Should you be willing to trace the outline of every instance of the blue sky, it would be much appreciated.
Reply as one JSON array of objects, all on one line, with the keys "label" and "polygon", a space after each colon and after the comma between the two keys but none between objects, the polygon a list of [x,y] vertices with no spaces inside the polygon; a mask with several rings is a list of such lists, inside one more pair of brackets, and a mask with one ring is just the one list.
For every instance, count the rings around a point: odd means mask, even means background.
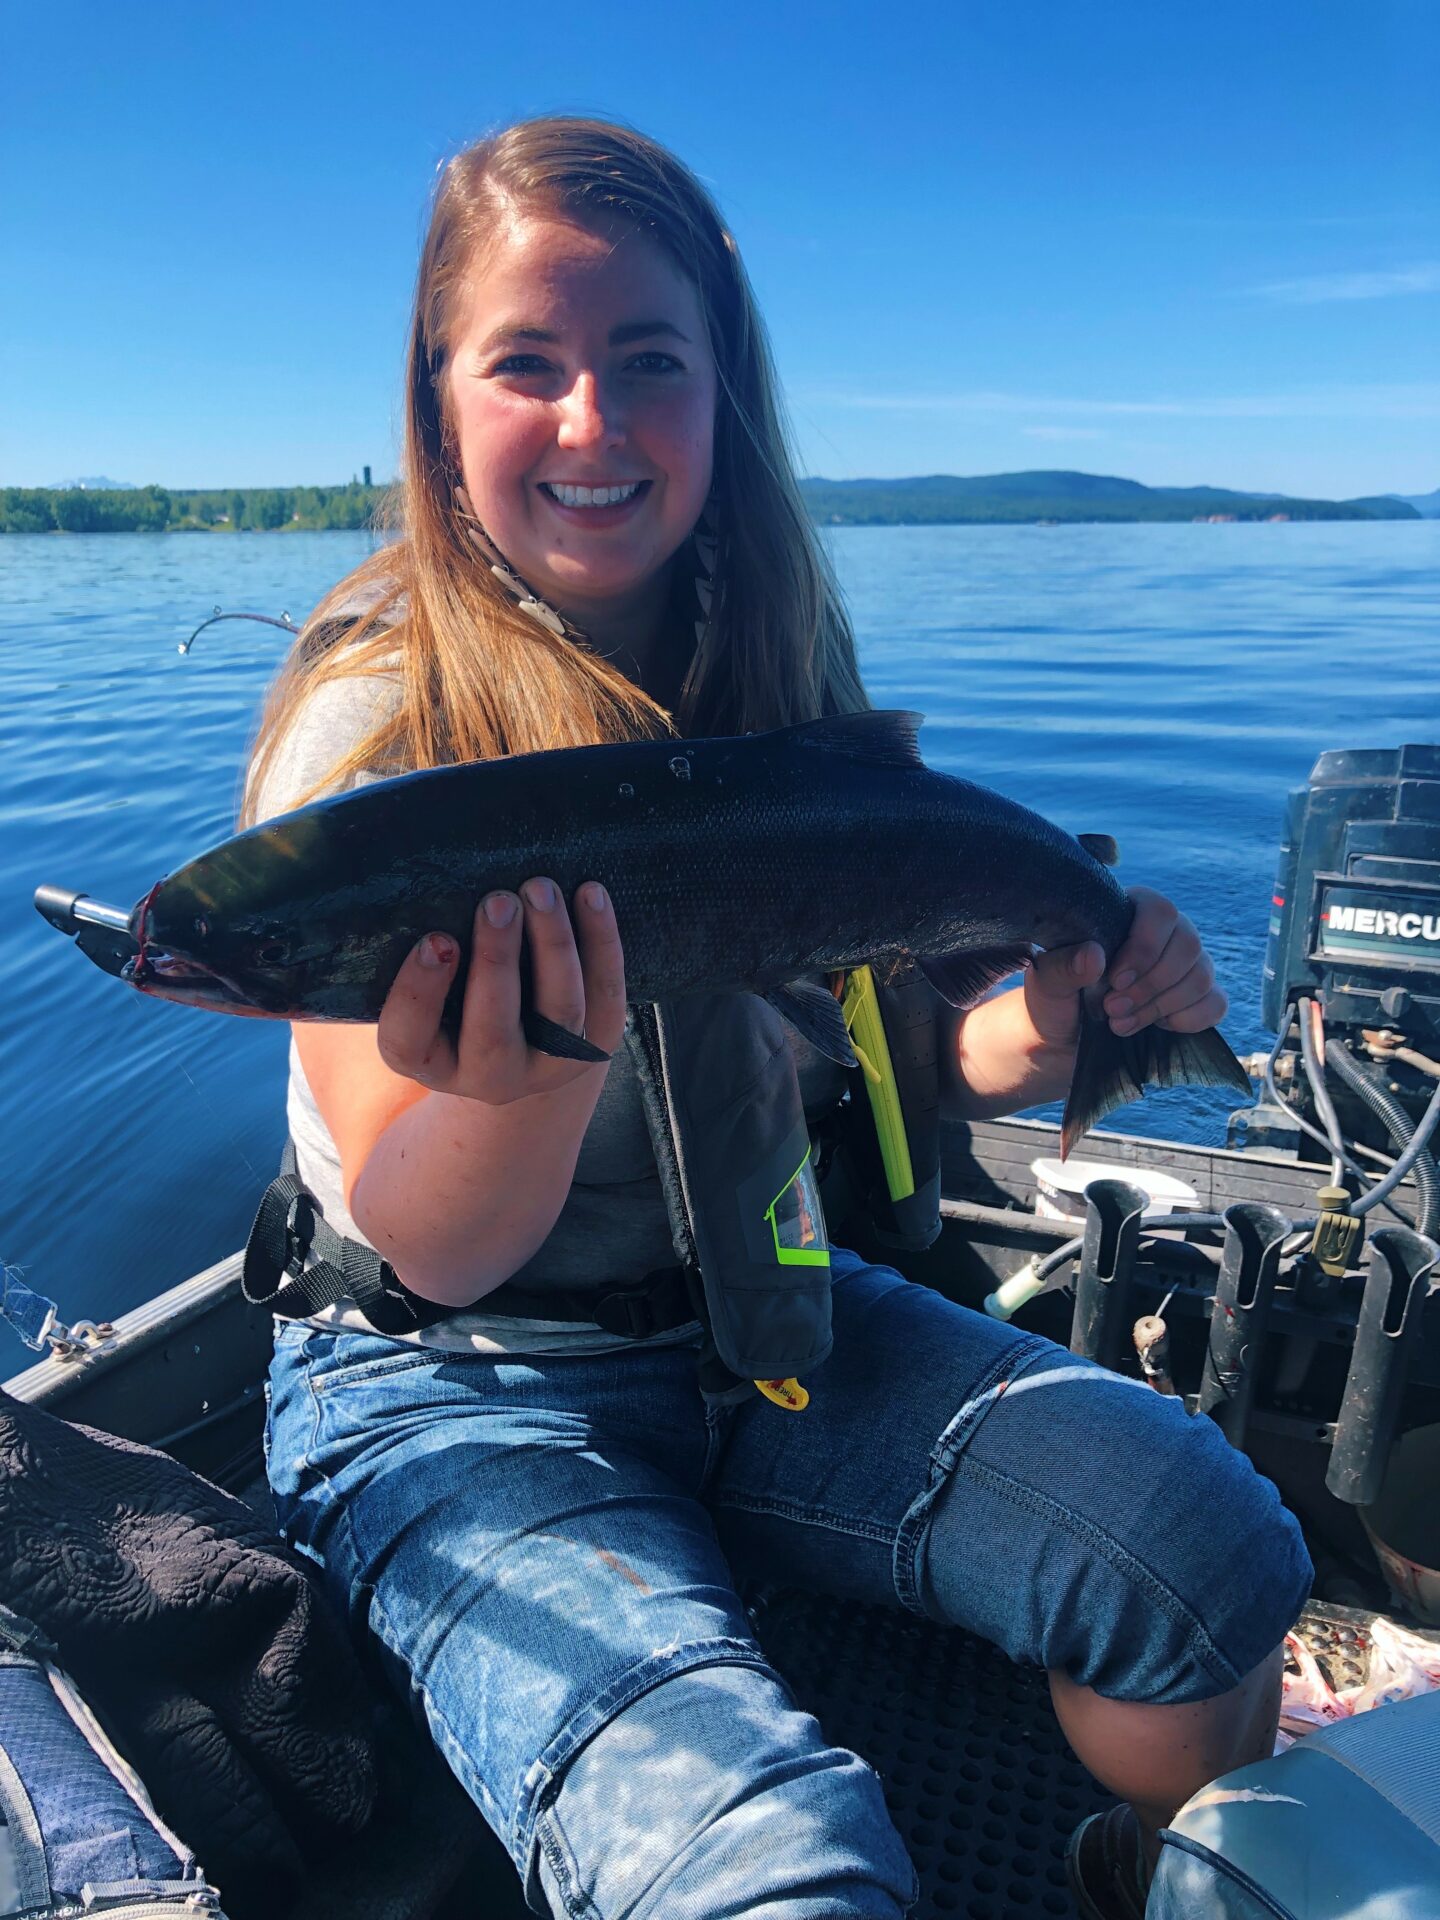
[{"label": "blue sky", "polygon": [[529,112],[577,110],[623,117],[674,147],[713,188],[740,242],[770,325],[806,471],[844,476],[1074,467],[1162,484],[1208,483],[1333,497],[1440,487],[1440,6],[1433,0],[950,0],[950,4],[579,6],[567,0],[337,6],[63,2],[6,10],[0,30],[0,483],[41,485],[89,473],[176,485],[283,484],[391,473],[405,321],[425,204],[438,163],[472,137]]}]

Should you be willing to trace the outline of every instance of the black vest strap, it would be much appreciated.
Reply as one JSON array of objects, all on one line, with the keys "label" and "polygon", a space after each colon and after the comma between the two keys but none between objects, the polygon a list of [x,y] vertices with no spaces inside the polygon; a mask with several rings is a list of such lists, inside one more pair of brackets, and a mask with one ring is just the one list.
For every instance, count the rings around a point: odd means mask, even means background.
[{"label": "black vest strap", "polygon": [[363,1243],[343,1238],[325,1221],[318,1203],[299,1179],[293,1142],[286,1140],[280,1174],[263,1195],[245,1247],[241,1289],[246,1300],[287,1318],[304,1318],[348,1296],[378,1331],[390,1334],[411,1333],[444,1317],[453,1310],[409,1292],[382,1256]]},{"label": "black vest strap", "polygon": [[[299,1176],[293,1141],[286,1141],[280,1174],[263,1195],[245,1248],[241,1289],[247,1301],[287,1318],[305,1318],[348,1297],[377,1331],[393,1335],[416,1331],[466,1309],[446,1306],[413,1293],[373,1248],[335,1233]],[[527,1291],[506,1283],[483,1298],[482,1311],[515,1317],[589,1324],[630,1339],[641,1340],[703,1320],[703,1293],[697,1272],[677,1266],[652,1272],[638,1285],[605,1287],[592,1291]]]}]

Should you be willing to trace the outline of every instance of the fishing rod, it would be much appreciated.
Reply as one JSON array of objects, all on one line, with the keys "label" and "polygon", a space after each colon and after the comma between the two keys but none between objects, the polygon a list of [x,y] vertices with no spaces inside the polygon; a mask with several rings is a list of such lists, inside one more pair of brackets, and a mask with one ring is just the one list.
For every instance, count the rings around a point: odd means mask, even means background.
[{"label": "fishing rod", "polygon": [[[124,965],[138,955],[139,947],[131,928],[132,910],[107,905],[84,893],[54,885],[41,885],[34,894],[34,907],[55,929],[76,938],[82,950],[106,971],[119,975]],[[286,609],[276,616],[245,610],[226,610],[217,605],[176,648],[180,655],[188,655],[199,635],[216,624],[228,621],[247,621],[268,625],[298,637],[300,630]]]},{"label": "fishing rod", "polygon": [[278,618],[253,611],[227,611],[216,605],[210,615],[199,624],[186,639],[178,644],[177,650],[180,655],[188,655],[197,637],[208,628],[221,622],[235,620],[246,620],[278,628],[296,637],[300,631],[287,611],[282,611]]}]

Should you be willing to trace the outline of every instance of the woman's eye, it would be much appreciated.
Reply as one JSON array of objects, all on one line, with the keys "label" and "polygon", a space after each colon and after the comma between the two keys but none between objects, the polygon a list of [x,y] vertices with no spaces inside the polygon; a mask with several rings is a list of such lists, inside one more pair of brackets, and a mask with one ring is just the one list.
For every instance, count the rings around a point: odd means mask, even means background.
[{"label": "woman's eye", "polygon": [[633,357],[628,364],[629,368],[647,373],[678,371],[683,370],[682,363],[672,355],[659,351],[650,351]]},{"label": "woman's eye", "polygon": [[490,369],[495,374],[504,374],[532,375],[549,371],[548,364],[539,356],[527,354],[516,354],[507,357]]}]

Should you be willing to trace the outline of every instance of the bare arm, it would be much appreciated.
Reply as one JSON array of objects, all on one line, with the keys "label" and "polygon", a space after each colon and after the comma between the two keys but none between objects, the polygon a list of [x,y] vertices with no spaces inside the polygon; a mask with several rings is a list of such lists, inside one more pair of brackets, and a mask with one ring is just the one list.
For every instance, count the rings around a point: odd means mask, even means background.
[{"label": "bare arm", "polygon": [[611,906],[577,907],[579,950],[562,900],[547,909],[532,906],[528,882],[523,910],[499,927],[478,909],[459,1043],[453,1046],[440,1029],[441,1012],[459,958],[452,941],[432,935],[434,960],[421,957],[425,942],[405,961],[376,1028],[298,1025],[296,1039],[307,1080],[339,1150],[348,1204],[358,1226],[415,1292],[448,1305],[467,1305],[501,1284],[533,1255],[554,1226],[571,1184],[579,1149],[604,1080],[605,1066],[557,1060],[529,1049],[519,1024],[522,932],[529,941],[536,1009],[570,1031],[584,1031],[607,1054],[622,1042],[624,1017],[623,961]]},{"label": "bare arm", "polygon": [[941,1086],[944,1112],[964,1120],[994,1118],[1066,1096],[1074,1065],[1074,1044],[1048,1042],[1039,1034],[1025,1004],[1024,986],[990,998],[962,1015],[942,1006]]}]

